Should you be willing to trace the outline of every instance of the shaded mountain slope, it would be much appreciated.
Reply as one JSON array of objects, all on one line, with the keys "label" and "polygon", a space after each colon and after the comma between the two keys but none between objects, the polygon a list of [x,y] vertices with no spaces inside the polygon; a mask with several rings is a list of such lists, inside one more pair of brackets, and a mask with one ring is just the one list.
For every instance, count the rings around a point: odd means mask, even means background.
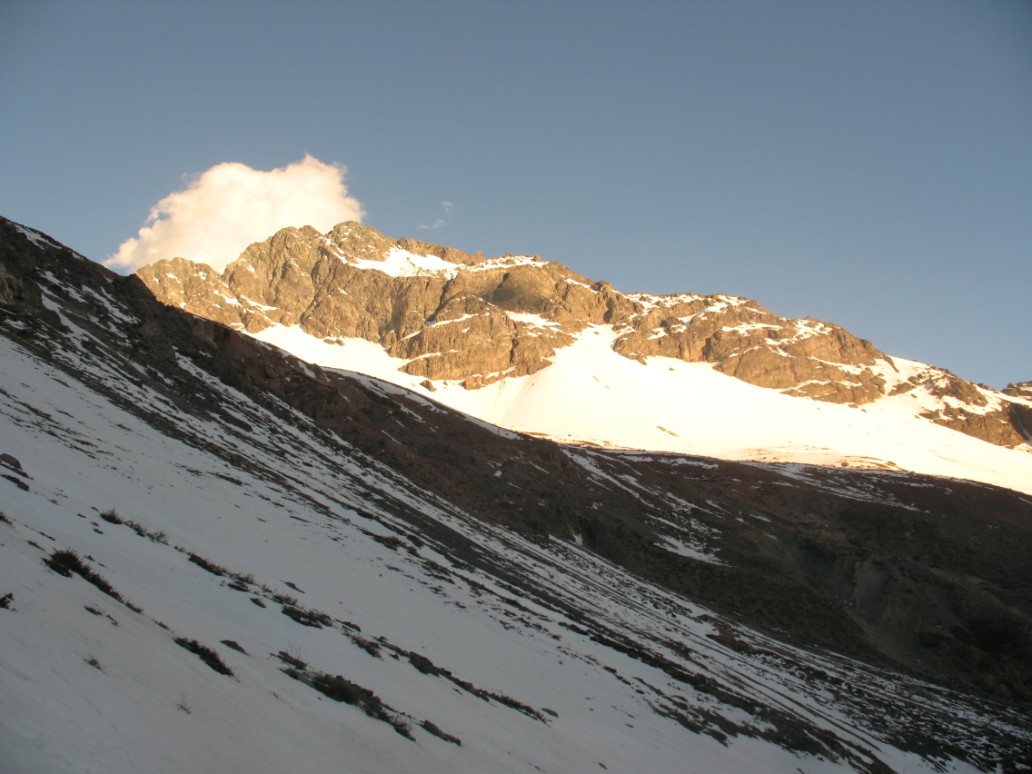
[{"label": "shaded mountain slope", "polygon": [[[179,674],[194,655],[176,639],[214,646],[238,677],[219,688],[189,678],[190,689],[211,702],[204,720],[216,723],[214,708],[238,700],[272,728],[296,711],[320,728],[347,727],[339,747],[321,737],[311,740],[309,770],[334,770],[325,755],[350,754],[356,771],[390,758],[398,770],[511,769],[582,770],[607,761],[613,769],[669,770],[687,758],[701,766],[767,770],[772,759],[819,769],[933,768],[939,761],[964,760],[983,770],[1028,752],[1030,572],[1020,547],[1028,545],[1032,503],[1004,489],[904,474],[734,462],[565,446],[496,429],[384,382],[314,367],[217,324],[158,304],[137,279],[116,277],[35,232],[4,221],[0,227],[0,330],[4,335],[4,582],[13,595],[12,638],[4,640],[5,693],[27,710],[33,685],[50,680],[32,656],[34,634],[65,638],[65,649],[47,641],[73,690],[62,700],[62,723],[87,723],[73,699],[86,678],[64,673],[102,643],[121,659],[152,648],[158,664],[137,665],[118,681],[149,708],[159,695],[172,722],[186,721],[160,663]],[[75,571],[65,580],[42,564],[62,548],[75,550],[143,613],[106,598]],[[372,718],[337,720],[312,694],[351,696]],[[31,757],[21,722],[6,713],[3,732]],[[963,688],[957,695],[889,671],[891,667]],[[291,753],[305,749],[296,722],[288,723]],[[461,747],[427,730],[422,722],[463,741]],[[414,744],[383,718],[407,725]],[[229,738],[253,741],[251,732],[235,728]],[[112,624],[86,607],[120,620],[117,637]],[[57,621],[44,614],[44,602],[61,611]]]}]

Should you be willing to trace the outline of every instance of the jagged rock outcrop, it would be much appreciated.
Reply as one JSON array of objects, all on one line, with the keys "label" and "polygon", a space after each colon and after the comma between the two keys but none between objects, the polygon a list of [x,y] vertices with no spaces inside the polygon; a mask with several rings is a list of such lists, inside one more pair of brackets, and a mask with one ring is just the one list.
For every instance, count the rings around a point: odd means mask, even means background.
[{"label": "jagged rock outcrop", "polygon": [[1010,408],[1012,423],[1016,429],[1023,437],[1026,442],[1032,443],[1032,381],[1009,384],[1003,391],[1005,394],[1018,399],[1010,404]]},{"label": "jagged rock outcrop", "polygon": [[309,227],[283,229],[265,241],[252,245],[220,275],[208,267],[177,258],[142,267],[137,274],[162,302],[253,334],[273,325],[297,326],[312,336],[330,342],[356,337],[380,344],[390,356],[406,361],[399,369],[430,381],[455,380],[472,390],[504,378],[528,375],[547,367],[556,353],[588,326],[613,326],[615,352],[639,362],[657,356],[710,364],[722,373],[794,396],[859,406],[887,397],[910,393],[921,398],[922,417],[998,445],[1013,446],[1026,442],[1032,422],[1032,398],[1021,391],[1003,394],[965,381],[945,371],[929,367],[901,371],[893,359],[839,326],[811,319],[788,319],[774,314],[750,299],[732,296],[626,294],[578,274],[561,264],[523,255],[494,258],[410,239],[393,240],[372,228],[351,222],[340,224],[324,235]]},{"label": "jagged rock outcrop", "polygon": [[920,393],[927,399],[931,398],[931,404],[920,415],[936,423],[1002,446],[1014,446],[1028,441],[1030,436],[1022,427],[1021,412],[1032,412],[1032,402],[1017,395],[1012,401],[1003,393],[966,381],[943,369],[926,366],[892,386],[889,395],[907,394],[911,392]]},{"label": "jagged rock outcrop", "polygon": [[756,385],[784,390],[791,394],[835,402],[866,403],[882,396],[885,380],[870,369],[880,360],[891,366],[891,360],[868,342],[857,338],[844,329],[814,320],[791,320],[776,316],[752,300],[730,296],[673,296],[657,298],[640,297],[647,308],[624,323],[631,329],[616,342],[615,350],[629,357],[667,356],[689,361],[709,361],[722,372]]},{"label": "jagged rock outcrop", "polygon": [[[407,239],[394,242],[373,229],[346,222],[322,237],[312,228],[284,229],[266,241],[252,245],[219,277],[210,268],[178,259],[156,262],[137,273],[162,301],[229,326],[257,332],[273,324],[298,325],[310,335],[329,340],[356,337],[380,343],[390,355],[410,361],[404,371],[431,379],[458,379],[473,388],[505,376],[522,376],[546,367],[555,347],[570,344],[570,333],[608,317],[615,302],[613,291],[598,293],[586,281],[560,265],[511,255],[493,260]],[[396,271],[386,262],[393,249],[401,256],[437,258],[435,268],[404,267]],[[538,315],[546,324],[519,319],[518,315]]]},{"label": "jagged rock outcrop", "polygon": [[1009,384],[1003,391],[1006,395],[1032,400],[1032,381],[1021,382]]}]

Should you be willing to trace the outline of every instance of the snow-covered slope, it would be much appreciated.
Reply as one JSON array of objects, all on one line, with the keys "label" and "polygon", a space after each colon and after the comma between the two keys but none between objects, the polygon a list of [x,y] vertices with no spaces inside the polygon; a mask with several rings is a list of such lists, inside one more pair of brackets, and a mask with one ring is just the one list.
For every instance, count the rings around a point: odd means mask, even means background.
[{"label": "snow-covered slope", "polygon": [[[785,628],[750,626],[747,620],[799,622],[798,642],[827,639],[832,628],[854,637],[849,620],[794,571],[770,571],[772,556],[806,549],[831,558],[839,532],[870,562],[850,570],[865,585],[897,544],[910,554],[931,535],[937,594],[951,599],[951,577],[973,575],[983,618],[1010,601],[1010,587],[1027,587],[1019,554],[1032,503],[1004,491],[898,475],[730,463],[557,446],[476,423],[389,384],[317,369],[213,324],[157,305],[134,280],[115,277],[32,231],[0,221],[0,766],[4,772],[104,772],[807,771],[1013,771],[1032,751],[1028,714],[1019,702],[990,701],[901,675],[855,641],[863,661],[792,643]],[[990,618],[995,657],[1019,669],[1022,657],[1000,647],[1025,613]],[[855,512],[863,530],[906,525],[886,548],[851,531]],[[876,590],[900,616],[906,604],[890,593],[901,577]],[[811,523],[819,512],[826,518],[797,541],[792,520]],[[869,588],[855,587],[852,605],[864,607]],[[980,551],[955,547],[991,545],[991,569]],[[907,559],[906,573],[921,574],[923,564]],[[726,600],[724,612],[698,602]]]},{"label": "snow-covered slope", "polygon": [[[400,371],[406,361],[388,356],[380,346],[359,338],[330,343],[305,333],[299,326],[274,325],[253,335],[315,364],[369,374],[406,387],[495,425],[566,441],[611,447],[707,455],[727,459],[788,462],[908,471],[985,482],[1032,494],[1032,450],[1026,445],[1015,449],[998,446],[921,419],[917,412],[933,408],[914,391],[880,399],[862,408],[795,398],[727,376],[706,364],[659,357],[640,363],[617,354],[611,347],[616,335],[610,326],[592,326],[575,335],[575,343],[556,352],[551,366],[528,376],[506,378],[471,391],[456,381],[430,383]],[[928,366],[895,358],[898,383]]]},{"label": "snow-covered slope", "polygon": [[[501,531],[457,519],[363,465],[310,446],[304,430],[291,436],[293,467],[305,469],[305,492],[288,491],[260,474],[283,465],[252,407],[233,406],[257,431],[256,444],[246,450],[255,473],[229,466],[185,440],[168,437],[2,340],[4,448],[16,450],[28,491],[2,480],[4,523],[0,524],[0,591],[12,597],[2,615],[0,741],[5,772],[278,772],[633,771],[836,771],[863,768],[876,758],[897,771],[971,770],[939,752],[930,761],[891,747],[854,715],[856,702],[837,703],[787,667],[817,670],[878,702],[900,687],[899,679],[860,672],[853,664],[792,651],[749,632],[735,631],[764,657],[750,659],[714,639],[726,626],[688,602],[638,581],[571,545],[546,550]],[[555,600],[527,598],[504,580],[471,568],[396,518],[387,497],[398,497],[538,583],[547,585]],[[386,708],[387,722],[329,698],[284,672],[303,663],[308,671],[337,675],[375,692]],[[660,637],[683,651],[664,655],[704,684],[698,689],[600,639],[590,615],[630,645]],[[62,550],[73,550],[124,598],[120,602],[78,576],[61,577],[42,562]],[[927,701],[944,713],[958,710],[945,695],[912,683],[893,710],[921,714]],[[194,640],[215,652],[233,675],[218,674],[176,640]],[[963,710],[966,733],[978,734],[989,721]],[[802,749],[788,751],[753,734],[763,729]],[[842,760],[833,763],[819,738],[837,739]],[[218,424],[199,423],[197,430],[221,441],[226,433]],[[302,494],[333,504],[328,515],[312,508]],[[892,721],[905,733],[905,714]]]},{"label": "snow-covered slope", "polygon": [[[744,738],[725,747],[710,736],[687,733],[674,718],[659,717],[650,703],[664,701],[674,714],[679,692],[668,695],[665,674],[579,634],[568,614],[521,597],[499,580],[460,565],[366,497],[413,497],[369,468],[310,447],[303,430],[290,439],[296,467],[305,467],[306,493],[333,503],[331,515],[320,514],[294,493],[163,434],[49,369],[3,340],[4,448],[17,451],[27,491],[4,480],[0,588],[13,599],[3,614],[1,730],[4,772],[84,771],[362,771],[582,771],[601,763],[613,770],[675,771],[686,754],[702,769],[763,770],[772,759],[789,768],[797,759],[769,744]],[[608,575],[624,589],[634,581],[570,547],[560,557],[493,530],[460,523],[428,502],[414,502],[425,514],[467,534],[481,550],[526,561],[525,572],[548,582],[563,601],[608,609],[614,626],[647,633],[662,621],[634,598],[620,599],[598,582]],[[374,690],[408,734],[353,707],[335,703],[282,671],[300,662]],[[67,548],[74,550],[125,598],[122,603],[75,576],[63,579],[41,561]],[[674,627],[704,644],[713,624],[695,622],[703,611],[668,597]],[[175,640],[194,639],[213,649],[235,674],[220,676]],[[253,446],[246,453],[257,469],[281,467],[281,461]],[[287,609],[313,612],[306,625],[281,613]],[[224,428],[206,422],[197,428],[220,439]],[[425,720],[462,745],[421,729]],[[640,697],[628,682],[641,680],[651,687]],[[713,644],[707,655],[729,659]]]}]

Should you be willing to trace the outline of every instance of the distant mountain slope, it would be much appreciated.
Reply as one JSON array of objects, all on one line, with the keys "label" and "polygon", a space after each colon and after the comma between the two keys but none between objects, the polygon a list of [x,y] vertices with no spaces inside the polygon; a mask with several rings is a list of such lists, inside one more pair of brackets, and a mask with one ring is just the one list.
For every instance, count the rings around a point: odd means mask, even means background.
[{"label": "distant mountain slope", "polygon": [[1030,664],[1032,502],[1005,489],[899,473],[767,464],[567,446],[500,430],[385,382],[312,366],[223,326],[158,304],[138,280],[114,275],[32,230],[0,219],[0,694],[0,754],[4,771],[309,771],[314,772],[595,771],[1017,771],[1032,755]]},{"label": "distant mountain slope", "polygon": [[219,276],[208,267],[180,259],[158,262],[137,272],[161,301],[249,333],[321,365],[365,372],[407,387],[499,426],[563,439],[641,449],[715,455],[722,457],[910,470],[988,482],[1032,493],[1031,398],[978,386],[932,366],[890,357],[834,324],[778,317],[749,299],[727,296],[625,294],[539,258],[514,256],[489,259],[411,240],[394,241],[368,227],[346,222],[323,236],[310,228],[286,229],[247,250]]}]

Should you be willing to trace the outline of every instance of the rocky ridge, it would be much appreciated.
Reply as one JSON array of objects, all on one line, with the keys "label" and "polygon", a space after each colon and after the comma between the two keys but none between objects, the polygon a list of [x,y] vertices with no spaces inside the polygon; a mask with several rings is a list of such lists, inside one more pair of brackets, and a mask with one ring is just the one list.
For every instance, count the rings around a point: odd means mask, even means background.
[{"label": "rocky ridge", "polygon": [[815,320],[781,318],[750,299],[727,295],[680,294],[664,296],[622,293],[606,282],[587,279],[559,263],[526,256],[489,257],[409,239],[393,240],[370,227],[351,222],[340,224],[324,235],[309,227],[283,229],[265,241],[252,245],[220,275],[209,267],[176,257],[141,268],[137,274],[162,302],[254,334],[274,325],[295,326],[326,342],[358,337],[381,345],[390,356],[406,361],[401,370],[432,382],[452,379],[473,390],[504,378],[524,376],[548,367],[557,350],[573,342],[572,336],[592,325],[609,325],[618,335],[612,347],[618,354],[640,361],[659,356],[712,364],[716,370],[750,383],[802,398],[862,406],[886,396],[914,393],[926,419],[998,445],[1012,447],[1030,440],[1032,400],[1021,392],[1003,393],[964,380],[933,366],[901,369],[891,357],[839,326]]}]

